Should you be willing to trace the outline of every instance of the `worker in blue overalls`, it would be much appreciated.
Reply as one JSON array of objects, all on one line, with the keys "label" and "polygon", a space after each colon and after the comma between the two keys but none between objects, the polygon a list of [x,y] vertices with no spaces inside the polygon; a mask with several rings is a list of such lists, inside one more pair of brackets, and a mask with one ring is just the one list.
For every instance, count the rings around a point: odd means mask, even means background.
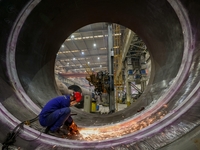
[{"label": "worker in blue overalls", "polygon": [[72,94],[68,95],[64,95],[56,97],[52,99],[48,102],[46,104],[41,111],[39,115],[39,120],[40,124],[44,127],[47,127],[45,131],[45,133],[51,132],[52,133],[59,132],[61,126],[64,125],[69,126],[73,123],[74,124],[73,120],[70,114],[71,111],[69,107],[72,106],[76,105],[82,98],[82,96],[80,92],[73,92]]}]

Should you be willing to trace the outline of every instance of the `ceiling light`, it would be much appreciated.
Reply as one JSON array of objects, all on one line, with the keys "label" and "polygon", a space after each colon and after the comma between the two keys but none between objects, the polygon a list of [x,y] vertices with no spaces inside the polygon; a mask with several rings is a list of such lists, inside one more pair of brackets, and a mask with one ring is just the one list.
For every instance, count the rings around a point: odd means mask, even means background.
[{"label": "ceiling light", "polygon": [[100,57],[98,57],[98,59],[99,61]]},{"label": "ceiling light", "polygon": [[[75,40],[87,39],[100,38],[104,37],[104,35],[91,36],[79,37],[75,38],[74,35],[71,35],[71,38],[66,39],[66,41],[71,41],[72,39]],[[106,36],[107,36],[107,35],[106,34]]]},{"label": "ceiling light", "polygon": [[90,62],[87,63],[90,64]]},{"label": "ceiling light", "polygon": [[96,47],[96,44],[94,42],[93,46]]},{"label": "ceiling light", "polygon": [[82,67],[82,65],[79,66]]},{"label": "ceiling light", "polygon": [[82,52],[82,55],[84,55],[84,52]]},{"label": "ceiling light", "polygon": [[62,45],[62,48],[64,48],[64,45]]},{"label": "ceiling light", "polygon": [[72,59],[75,60],[75,58]]},{"label": "ceiling light", "polygon": [[102,67],[102,65],[99,66]]},{"label": "ceiling light", "polygon": [[114,36],[120,36],[121,34],[122,33],[118,33],[114,34]]}]

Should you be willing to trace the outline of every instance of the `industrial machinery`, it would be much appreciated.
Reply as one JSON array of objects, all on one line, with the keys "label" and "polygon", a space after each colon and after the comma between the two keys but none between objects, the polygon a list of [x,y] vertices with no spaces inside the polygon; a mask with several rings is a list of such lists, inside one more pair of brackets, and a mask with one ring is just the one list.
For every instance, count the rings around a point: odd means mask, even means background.
[{"label": "industrial machinery", "polygon": [[99,72],[95,75],[96,74],[92,74],[88,77],[85,78],[89,81],[89,84],[94,86],[94,88],[95,86],[94,91],[96,95],[101,95],[103,93],[109,92],[109,73],[106,71],[101,71]]}]

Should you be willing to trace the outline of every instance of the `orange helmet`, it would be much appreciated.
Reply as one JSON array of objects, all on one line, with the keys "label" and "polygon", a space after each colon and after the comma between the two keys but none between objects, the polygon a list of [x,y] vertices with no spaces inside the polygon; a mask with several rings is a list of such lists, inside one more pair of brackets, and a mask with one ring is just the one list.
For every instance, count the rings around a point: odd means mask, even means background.
[{"label": "orange helmet", "polygon": [[82,98],[82,94],[79,92],[73,92],[73,95],[76,101],[76,102],[80,102]]}]

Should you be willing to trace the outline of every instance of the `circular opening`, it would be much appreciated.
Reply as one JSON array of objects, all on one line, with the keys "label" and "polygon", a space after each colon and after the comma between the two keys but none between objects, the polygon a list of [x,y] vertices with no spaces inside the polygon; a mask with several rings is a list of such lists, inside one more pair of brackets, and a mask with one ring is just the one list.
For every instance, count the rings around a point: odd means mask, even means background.
[{"label": "circular opening", "polygon": [[[116,127],[119,123],[122,128],[130,125],[128,121],[138,122],[148,118],[154,116],[159,109],[165,109],[165,102],[169,102],[174,94],[170,88],[171,84],[173,85],[173,91],[179,88],[175,87],[173,82],[175,77],[179,79],[182,66],[179,72],[180,65],[183,66],[182,62],[183,48],[184,50],[182,29],[178,17],[167,1],[153,4],[147,1],[137,2],[134,6],[124,2],[116,2],[114,6],[112,1],[97,3],[89,0],[87,3],[77,2],[57,2],[48,3],[47,1],[43,1],[38,4],[23,23],[20,30],[15,31],[14,37],[11,42],[15,47],[16,70],[15,70],[20,82],[16,82],[18,90],[20,88],[19,92],[27,94],[31,100],[27,102],[32,102],[41,108],[49,99],[58,95],[58,90],[55,85],[54,66],[56,55],[65,38],[70,36],[75,31],[81,27],[96,22],[110,22],[122,24],[132,30],[140,36],[148,47],[152,60],[152,68],[151,79],[146,89],[140,98],[140,100],[133,105],[119,113],[112,114],[105,117],[93,115],[88,116],[88,114],[81,112],[81,115],[75,108],[73,111],[77,112],[78,116],[75,120],[79,126],[101,126],[103,130],[105,128],[102,126],[112,122]],[[147,107],[142,115],[136,114],[139,107],[146,105],[147,104],[152,104]],[[23,111],[19,110],[15,116],[21,120],[27,117],[23,115]],[[33,105],[25,107],[30,117],[32,112],[38,112],[33,109]],[[9,106],[10,103],[8,101],[3,104],[13,114],[17,111]],[[125,143],[131,143],[130,137],[124,136],[122,138]],[[116,142],[116,145],[121,143],[121,139],[116,139],[115,137],[111,137],[112,142]],[[77,13],[72,13],[71,9],[71,5],[75,6]],[[169,97],[165,94],[170,92],[172,93]],[[94,141],[90,146],[97,145]],[[17,109],[21,104],[15,104]],[[106,126],[109,131],[112,126]],[[91,15],[91,12],[95,12],[95,15]],[[110,146],[107,142],[106,147]],[[157,117],[155,121],[161,118]],[[128,136],[134,136],[132,133]],[[170,110],[172,106],[167,108]],[[24,97],[21,97],[22,101]],[[149,125],[154,122],[150,122]],[[153,126],[146,129],[147,130]]]},{"label": "circular opening", "polygon": [[[70,87],[71,90],[80,91],[89,96],[89,100],[95,102],[92,112],[89,107],[90,103],[84,105],[84,98],[76,107],[89,112],[104,114],[108,114],[111,111],[109,107],[110,82],[110,74],[114,74],[113,78],[114,94],[114,102],[115,108],[114,112],[122,110],[131,104],[134,104],[143,93],[150,77],[151,64],[150,55],[144,42],[132,30],[120,25],[103,22],[88,25],[81,28],[70,35],[62,44],[57,54],[55,65],[55,75],[58,87],[62,95],[63,94],[69,94],[68,88],[72,85],[78,86],[78,89]],[[112,28],[111,34],[112,40],[110,46],[109,44],[108,37],[108,28],[109,24]],[[109,52],[109,46],[113,48],[113,56],[108,56]],[[108,57],[113,58],[113,60],[108,61]],[[108,68],[111,67],[111,71],[109,74]],[[129,81],[129,85],[125,83]]]}]

